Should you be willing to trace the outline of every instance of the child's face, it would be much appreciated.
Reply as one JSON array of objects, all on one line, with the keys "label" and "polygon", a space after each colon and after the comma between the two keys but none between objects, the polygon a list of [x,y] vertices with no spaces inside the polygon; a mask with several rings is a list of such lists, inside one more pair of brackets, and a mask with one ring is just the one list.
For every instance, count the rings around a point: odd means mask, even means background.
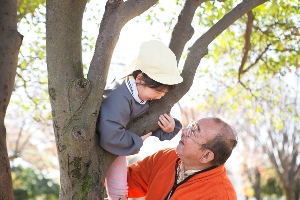
[{"label": "child's face", "polygon": [[158,91],[154,89],[144,85],[138,84],[137,83],[138,94],[139,98],[145,101],[151,100],[155,100],[159,99],[165,95],[167,91],[167,89],[161,90],[163,91]]},{"label": "child's face", "polygon": [[155,100],[159,99],[165,95],[168,90],[167,88],[162,89],[160,88],[155,89],[148,86],[144,85],[143,76],[141,72],[137,77],[136,80],[137,87],[138,93],[139,98],[145,101],[151,100]]}]

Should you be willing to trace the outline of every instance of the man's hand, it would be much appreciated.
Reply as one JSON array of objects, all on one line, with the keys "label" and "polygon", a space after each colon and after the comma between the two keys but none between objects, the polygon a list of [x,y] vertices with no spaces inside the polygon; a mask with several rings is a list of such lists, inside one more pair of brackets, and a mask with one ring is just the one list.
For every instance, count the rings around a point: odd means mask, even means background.
[{"label": "man's hand", "polygon": [[142,136],[141,137],[142,141],[143,141],[147,138],[152,135],[152,132],[150,132]]},{"label": "man's hand", "polygon": [[163,114],[159,116],[158,126],[159,124],[159,126],[164,132],[169,133],[173,132],[174,131],[175,123],[174,119],[173,118],[169,113],[169,115],[167,114]]}]

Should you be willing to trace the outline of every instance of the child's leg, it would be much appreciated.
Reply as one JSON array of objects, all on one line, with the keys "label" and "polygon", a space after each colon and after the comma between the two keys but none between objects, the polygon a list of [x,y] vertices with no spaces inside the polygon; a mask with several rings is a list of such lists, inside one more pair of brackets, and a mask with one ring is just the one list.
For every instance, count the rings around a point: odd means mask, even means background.
[{"label": "child's leg", "polygon": [[127,197],[128,190],[127,181],[127,165],[126,156],[118,156],[110,166],[106,174],[106,188],[109,199],[114,200],[118,200],[122,197]]}]

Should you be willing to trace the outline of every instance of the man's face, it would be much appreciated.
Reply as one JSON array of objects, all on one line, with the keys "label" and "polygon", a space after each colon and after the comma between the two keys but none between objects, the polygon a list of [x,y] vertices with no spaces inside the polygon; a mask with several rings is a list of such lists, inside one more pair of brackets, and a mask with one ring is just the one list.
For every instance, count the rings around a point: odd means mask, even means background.
[{"label": "man's face", "polygon": [[178,145],[177,146],[176,151],[179,156],[183,162],[187,162],[197,164],[199,164],[199,159],[204,156],[205,152],[206,154],[207,152],[203,150],[205,149],[203,145],[204,144],[205,144],[209,141],[214,138],[214,137],[217,132],[216,126],[212,119],[202,119],[198,121],[193,123],[189,128],[186,128],[182,129],[182,135]]}]

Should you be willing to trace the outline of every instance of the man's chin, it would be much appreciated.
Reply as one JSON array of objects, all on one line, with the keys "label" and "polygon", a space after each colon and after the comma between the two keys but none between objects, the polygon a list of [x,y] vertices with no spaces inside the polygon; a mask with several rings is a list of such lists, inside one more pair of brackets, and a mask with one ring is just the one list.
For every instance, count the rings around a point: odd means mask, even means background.
[{"label": "man's chin", "polygon": [[178,155],[179,155],[182,147],[182,144],[179,143],[175,149],[175,151],[177,154]]}]

